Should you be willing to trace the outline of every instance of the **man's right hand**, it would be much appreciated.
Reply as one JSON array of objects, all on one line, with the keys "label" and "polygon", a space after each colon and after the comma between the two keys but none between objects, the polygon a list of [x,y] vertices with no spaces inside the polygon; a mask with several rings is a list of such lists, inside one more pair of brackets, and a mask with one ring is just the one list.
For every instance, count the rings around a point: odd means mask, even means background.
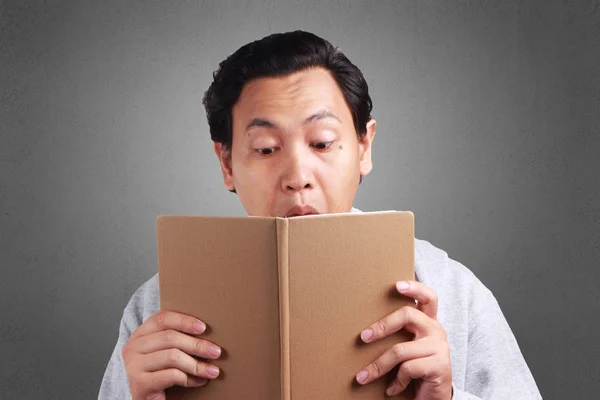
[{"label": "man's right hand", "polygon": [[215,379],[219,374],[219,369],[215,366],[204,361],[195,359],[192,355],[205,359],[217,359],[221,354],[221,349],[211,342],[191,336],[201,334],[206,330],[206,326],[202,321],[190,316],[170,311],[162,311],[152,315],[132,333],[127,344],[122,348],[122,354],[129,381],[131,393],[134,400],[140,399],[165,400],[165,389],[175,385],[187,387],[196,387],[205,385],[209,379]]}]

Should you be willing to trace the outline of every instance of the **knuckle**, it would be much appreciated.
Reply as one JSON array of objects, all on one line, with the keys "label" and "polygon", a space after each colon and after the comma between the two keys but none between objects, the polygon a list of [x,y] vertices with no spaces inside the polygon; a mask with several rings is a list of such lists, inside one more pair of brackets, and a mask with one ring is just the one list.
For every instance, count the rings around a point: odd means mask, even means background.
[{"label": "knuckle", "polygon": [[144,324],[148,323],[145,320],[141,325],[136,328],[130,335],[129,337],[129,341],[137,339],[142,333],[141,334]]},{"label": "knuckle", "polygon": [[447,333],[444,328],[439,322],[440,321],[434,321],[434,325],[435,333],[431,336],[439,338],[438,339],[444,344],[444,347],[447,347],[448,343],[447,342]]},{"label": "knuckle", "polygon": [[449,352],[449,347],[447,333],[446,331],[440,323],[440,327],[442,339],[444,343],[444,345],[448,350]]},{"label": "knuckle", "polygon": [[129,385],[131,389],[131,392],[133,396],[133,398],[136,398],[135,395],[143,390],[143,384],[136,380],[131,377],[129,377]]},{"label": "knuckle", "polygon": [[374,362],[371,366],[371,369],[373,373],[373,376],[378,377],[381,375],[382,371],[382,369],[378,362]]},{"label": "knuckle", "polygon": [[407,361],[408,362],[403,362],[400,366],[399,370],[405,374],[409,376],[410,376],[411,372],[411,363]]},{"label": "knuckle", "polygon": [[197,387],[199,382],[198,381],[194,376],[186,374],[185,381],[185,387]]},{"label": "knuckle", "polygon": [[376,334],[381,334],[385,333],[387,328],[384,320],[378,320],[374,325],[374,330]]},{"label": "knuckle", "polygon": [[183,327],[188,326],[193,324],[190,322],[190,318],[188,316],[181,314],[178,317],[179,322],[179,326],[183,328]]},{"label": "knuckle", "polygon": [[403,379],[401,379],[397,376],[394,378],[395,384],[400,391],[402,391],[407,385],[408,387],[408,382],[404,382],[406,381]]},{"label": "knuckle", "polygon": [[175,368],[171,368],[169,371],[170,375],[170,379],[172,383],[178,385],[182,385],[186,383],[187,379],[180,379],[182,378],[181,374],[179,370]]},{"label": "knuckle", "polygon": [[187,387],[191,387],[193,386],[193,382],[192,377],[187,374],[184,375],[186,375],[185,378],[184,386]]},{"label": "knuckle", "polygon": [[404,321],[408,321],[412,319],[412,314],[414,310],[412,307],[403,307],[400,311],[400,316]]},{"label": "knuckle", "polygon": [[444,378],[440,375],[439,374],[430,378],[430,382],[431,382],[436,386],[442,386],[444,382]]},{"label": "knuckle", "polygon": [[127,359],[129,355],[130,351],[130,344],[128,343],[126,344],[125,344],[121,350],[121,354],[123,359]]},{"label": "knuckle", "polygon": [[206,370],[206,366],[204,362],[200,361],[197,361],[194,367],[194,374],[197,376],[203,376]]},{"label": "knuckle", "polygon": [[195,354],[199,355],[203,355],[205,353],[206,349],[206,345],[204,341],[202,340],[196,340],[194,348]]},{"label": "knuckle", "polygon": [[163,331],[163,340],[168,343],[172,343],[174,340],[174,336],[175,332],[172,330],[168,329]]},{"label": "knuckle", "polygon": [[156,322],[158,326],[161,330],[166,329],[166,325],[167,323],[166,321],[167,317],[167,313],[166,311],[162,311],[156,314]]},{"label": "knuckle", "polygon": [[406,350],[404,345],[400,343],[396,343],[392,348],[392,354],[394,358],[394,359],[398,360],[402,358],[406,354]]},{"label": "knuckle", "polygon": [[174,362],[178,361],[181,357],[182,353],[180,350],[176,349],[169,349],[167,353],[167,359],[170,361],[174,361]]}]

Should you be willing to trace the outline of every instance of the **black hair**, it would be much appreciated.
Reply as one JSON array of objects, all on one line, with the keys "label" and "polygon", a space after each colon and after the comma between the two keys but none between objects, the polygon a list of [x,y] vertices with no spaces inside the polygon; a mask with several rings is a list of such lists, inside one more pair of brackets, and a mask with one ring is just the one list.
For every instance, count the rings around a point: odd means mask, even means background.
[{"label": "black hair", "polygon": [[360,140],[366,133],[366,124],[371,118],[372,102],[368,92],[368,86],[361,71],[337,48],[333,47],[328,41],[308,32],[298,30],[291,32],[273,34],[243,46],[219,64],[218,68],[213,74],[213,81],[204,95],[203,102],[205,107],[212,141],[222,144],[225,149],[230,149],[232,144],[232,108],[237,101],[245,84],[251,80],[259,78],[284,76],[310,68],[320,67],[329,71],[340,88],[352,115],[355,129]]}]

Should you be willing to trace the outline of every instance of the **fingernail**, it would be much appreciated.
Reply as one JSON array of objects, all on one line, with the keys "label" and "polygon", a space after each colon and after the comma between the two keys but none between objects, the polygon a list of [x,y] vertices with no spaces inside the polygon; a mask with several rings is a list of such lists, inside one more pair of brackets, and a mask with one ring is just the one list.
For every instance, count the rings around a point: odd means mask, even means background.
[{"label": "fingernail", "polygon": [[188,376],[188,385],[191,386],[198,386],[196,387],[207,385],[205,384],[209,381],[207,379],[194,376]]},{"label": "fingernail", "polygon": [[219,347],[215,346],[210,346],[208,349],[208,353],[213,357],[219,357],[221,354],[221,350]]},{"label": "fingernail", "polygon": [[214,377],[218,376],[219,372],[219,370],[217,367],[213,366],[209,366],[208,368],[207,366],[207,371],[210,376]]},{"label": "fingernail", "polygon": [[398,393],[396,393],[395,386],[391,385],[393,386],[389,386],[386,390],[386,395],[389,396],[393,396]]},{"label": "fingernail", "polygon": [[366,342],[370,340],[373,336],[374,332],[373,330],[369,328],[370,329],[365,329],[361,334],[361,339]]},{"label": "fingernail", "polygon": [[200,322],[195,322],[194,325],[194,329],[196,329],[199,333],[203,333],[206,329],[206,325],[204,323]]},{"label": "fingernail", "polygon": [[364,370],[361,370],[356,376],[356,378],[359,383],[362,383],[366,380],[368,376],[368,371]]},{"label": "fingernail", "polygon": [[397,282],[396,287],[397,285],[397,290],[402,291],[409,289],[410,286],[408,282],[402,281],[401,282]]}]

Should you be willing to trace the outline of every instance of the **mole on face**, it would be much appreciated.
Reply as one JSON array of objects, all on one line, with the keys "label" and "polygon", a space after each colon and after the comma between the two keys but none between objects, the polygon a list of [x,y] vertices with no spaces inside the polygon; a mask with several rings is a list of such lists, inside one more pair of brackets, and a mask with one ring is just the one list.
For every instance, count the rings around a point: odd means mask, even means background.
[{"label": "mole on face", "polygon": [[343,147],[340,143],[339,148],[341,151],[343,148]]}]

